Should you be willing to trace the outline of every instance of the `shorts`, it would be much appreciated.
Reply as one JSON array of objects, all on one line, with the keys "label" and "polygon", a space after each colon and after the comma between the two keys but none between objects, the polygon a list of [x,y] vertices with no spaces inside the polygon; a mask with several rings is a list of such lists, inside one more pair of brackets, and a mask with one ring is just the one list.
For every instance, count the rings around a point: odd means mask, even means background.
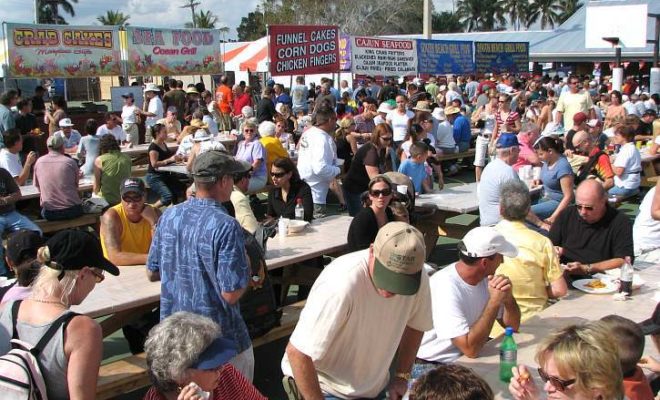
[{"label": "shorts", "polygon": [[488,155],[488,151],[490,140],[490,135],[487,137],[480,135],[476,139],[475,153],[475,157],[473,165],[479,167],[485,167],[486,159]]}]

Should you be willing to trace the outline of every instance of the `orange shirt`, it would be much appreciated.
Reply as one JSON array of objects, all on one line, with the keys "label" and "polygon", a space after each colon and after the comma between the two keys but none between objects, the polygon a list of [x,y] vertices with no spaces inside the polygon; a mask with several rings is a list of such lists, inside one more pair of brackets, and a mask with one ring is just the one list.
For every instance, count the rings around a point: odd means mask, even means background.
[{"label": "orange shirt", "polygon": [[228,114],[232,112],[233,94],[231,88],[227,85],[220,85],[216,90],[215,97],[216,95],[216,103],[218,106],[220,112],[224,114]]},{"label": "orange shirt", "polygon": [[635,375],[623,379],[624,393],[627,399],[634,400],[653,400],[654,397],[650,386],[641,367],[636,367]]}]

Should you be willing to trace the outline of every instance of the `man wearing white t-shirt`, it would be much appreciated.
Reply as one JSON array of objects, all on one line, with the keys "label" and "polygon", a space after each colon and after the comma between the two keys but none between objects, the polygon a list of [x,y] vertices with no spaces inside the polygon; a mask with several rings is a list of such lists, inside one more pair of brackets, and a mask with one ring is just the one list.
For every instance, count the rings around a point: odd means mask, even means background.
[{"label": "man wearing white t-shirt", "polygon": [[133,145],[137,145],[139,141],[139,133],[137,119],[137,115],[140,111],[134,103],[134,95],[130,91],[121,95],[124,100],[124,104],[121,115],[122,127],[126,135],[126,140]]},{"label": "man wearing white t-shirt", "polygon": [[59,136],[63,138],[64,142],[64,149],[65,153],[70,154],[76,154],[78,146],[82,137],[80,133],[77,130],[73,129],[74,124],[72,122],[70,118],[64,118],[59,121],[60,130],[53,133],[53,136]]},{"label": "man wearing white t-shirt", "polygon": [[422,370],[426,364],[446,363],[453,362],[463,355],[472,358],[478,357],[480,351],[487,341],[495,320],[503,327],[511,327],[517,331],[520,324],[520,311],[512,292],[512,282],[505,276],[496,274],[496,270],[503,261],[503,256],[517,257],[518,249],[493,227],[477,227],[467,233],[458,245],[459,261],[448,266],[431,276],[430,281],[433,321],[433,329],[425,332],[418,352],[413,374]]},{"label": "man wearing white t-shirt", "polygon": [[32,165],[37,161],[37,152],[31,151],[26,158],[25,166],[21,164],[19,153],[22,151],[23,145],[22,135],[18,129],[11,129],[4,132],[2,136],[3,136],[5,147],[0,150],[0,168],[6,169],[11,175],[19,186],[25,185],[25,184],[29,177]]},{"label": "man wearing white t-shirt", "polygon": [[106,123],[98,127],[96,134],[96,136],[100,138],[105,135],[110,134],[114,136],[116,140],[120,143],[126,142],[126,135],[120,124],[121,122],[119,118],[114,114],[110,113],[106,113],[105,118]]},{"label": "man wearing white t-shirt", "polygon": [[591,97],[588,91],[580,90],[580,79],[576,76],[571,76],[568,81],[568,92],[562,93],[557,103],[556,112],[554,121],[557,125],[563,123],[564,128],[572,126],[573,117],[576,113],[581,112],[585,113],[589,118],[587,119],[595,119],[595,114],[592,107],[593,105]]},{"label": "man wearing white t-shirt", "polygon": [[[401,399],[406,391],[411,369],[424,331],[431,329],[431,300],[427,276],[422,269],[426,254],[423,236],[417,229],[403,222],[390,222],[382,227],[370,248],[337,258],[323,270],[312,288],[295,330],[291,336],[282,363],[282,370],[285,376],[284,385],[287,392],[296,391],[307,400],[346,398],[383,398],[387,389],[390,399]],[[389,366],[397,355],[394,378],[389,376]]]},{"label": "man wearing white t-shirt", "polygon": [[140,114],[145,117],[145,143],[151,143],[153,138],[152,133],[152,127],[156,124],[158,120],[162,119],[164,114],[164,110],[162,101],[158,95],[160,90],[156,84],[152,83],[148,83],[145,88],[144,91],[145,102],[147,102],[147,111],[139,110]]}]

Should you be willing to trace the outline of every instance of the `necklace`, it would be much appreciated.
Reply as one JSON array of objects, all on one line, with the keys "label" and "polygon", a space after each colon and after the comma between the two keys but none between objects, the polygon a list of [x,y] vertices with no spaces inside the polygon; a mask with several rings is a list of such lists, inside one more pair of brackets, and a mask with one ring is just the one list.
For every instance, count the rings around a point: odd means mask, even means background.
[{"label": "necklace", "polygon": [[54,304],[58,305],[65,306],[60,300],[46,300],[34,298],[31,298],[31,300],[37,302],[47,304]]}]

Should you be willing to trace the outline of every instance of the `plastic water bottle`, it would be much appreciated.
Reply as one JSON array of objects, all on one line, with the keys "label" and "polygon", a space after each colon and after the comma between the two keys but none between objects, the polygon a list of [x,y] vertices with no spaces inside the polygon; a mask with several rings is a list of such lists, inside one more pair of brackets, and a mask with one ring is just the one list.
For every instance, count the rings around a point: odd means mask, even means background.
[{"label": "plastic water bottle", "polygon": [[517,345],[513,338],[513,327],[507,327],[505,331],[505,336],[501,345],[500,346],[500,370],[499,375],[501,381],[508,383],[511,379],[513,375],[512,370],[517,364]]},{"label": "plastic water bottle", "polygon": [[297,198],[296,200],[296,204],[294,213],[296,221],[297,220],[304,220],[304,209],[301,198]]},{"label": "plastic water bottle", "polygon": [[634,273],[633,268],[630,262],[630,258],[625,256],[625,263],[621,266],[620,277],[620,283],[619,292],[627,295],[628,296],[632,296],[633,275]]}]

